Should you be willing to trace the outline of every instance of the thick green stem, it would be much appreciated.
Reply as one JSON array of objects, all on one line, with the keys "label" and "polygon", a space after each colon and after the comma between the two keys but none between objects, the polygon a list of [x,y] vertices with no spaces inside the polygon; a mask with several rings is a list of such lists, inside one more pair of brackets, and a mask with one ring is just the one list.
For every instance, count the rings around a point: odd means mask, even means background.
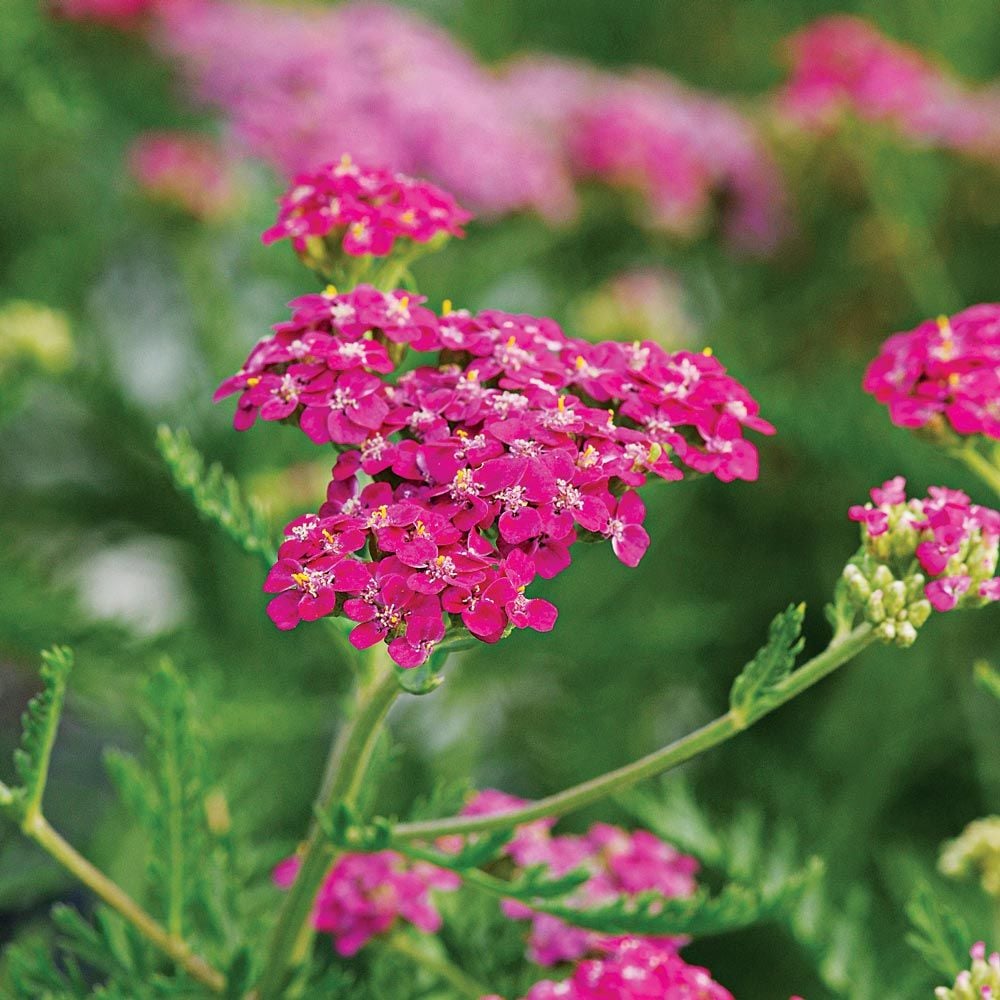
[{"label": "thick green stem", "polygon": [[1000,469],[981,454],[972,443],[963,447],[952,449],[952,454],[961,461],[996,493],[1000,498]]},{"label": "thick green stem", "polygon": [[459,968],[443,957],[433,954],[421,948],[410,938],[403,934],[393,934],[384,940],[384,946],[393,951],[408,958],[412,962],[426,969],[455,989],[458,995],[476,1000],[488,994],[490,990],[478,983]]},{"label": "thick green stem", "polygon": [[866,623],[857,627],[841,640],[833,643],[791,675],[777,688],[774,699],[766,710],[744,722],[729,712],[671,744],[633,762],[515,810],[476,816],[460,816],[397,825],[392,832],[393,839],[432,839],[443,835],[466,834],[510,827],[533,820],[564,814],[626,789],[642,780],[662,773],[724,742],[778,707],[800,694],[856,655],[874,641],[871,626]]},{"label": "thick green stem", "polygon": [[[331,751],[315,806],[316,812],[327,814],[336,801],[354,806],[380,735],[383,721],[400,690],[393,668],[384,658],[384,646],[380,644],[376,648],[380,660],[366,685],[360,689],[354,715],[341,729]],[[300,869],[279,913],[265,967],[254,995],[259,1000],[273,1000],[278,997],[286,981],[289,968],[298,953],[300,960],[309,940],[309,920],[315,898],[334,856],[334,851],[315,818],[312,823],[302,852]]]},{"label": "thick green stem", "polygon": [[217,993],[223,993],[226,985],[224,975],[195,954],[184,939],[171,933],[143,909],[115,883],[81,855],[51,827],[41,813],[34,813],[22,826],[24,833],[130,923],[157,948],[172,959],[194,979]]}]

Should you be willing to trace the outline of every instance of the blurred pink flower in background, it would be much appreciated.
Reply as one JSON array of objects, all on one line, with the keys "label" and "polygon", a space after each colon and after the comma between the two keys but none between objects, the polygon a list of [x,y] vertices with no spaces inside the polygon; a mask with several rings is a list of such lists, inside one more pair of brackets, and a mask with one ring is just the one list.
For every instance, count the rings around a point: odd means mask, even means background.
[{"label": "blurred pink flower in background", "polygon": [[516,60],[500,74],[492,73],[441,29],[395,7],[366,3],[347,4],[330,10],[229,4],[206,1],[163,8],[159,44],[167,56],[177,59],[198,98],[222,109],[246,148],[288,176],[335,159],[347,150],[356,160],[383,163],[395,170],[426,176],[482,214],[531,209],[555,221],[572,216],[576,203],[572,180],[594,178],[639,192],[642,223],[688,237],[707,228],[715,199],[723,198],[722,227],[729,242],[741,249],[767,253],[778,241],[785,225],[781,179],[752,123],[726,100],[697,93],[663,74],[644,72],[621,77],[571,62],[544,58]]},{"label": "blurred pink flower in background", "polygon": [[190,133],[165,131],[154,131],[141,134],[131,145],[128,155],[130,173],[146,196],[153,200],[169,203],[200,220],[216,219],[225,216],[235,209],[240,199],[240,191],[234,172],[235,165],[230,154],[210,138]]},{"label": "blurred pink flower in background", "polygon": [[726,239],[739,249],[765,253],[775,248],[787,224],[782,179],[753,123],[728,101],[699,92],[662,73],[636,70],[624,77],[594,70],[586,65],[533,55],[512,63],[504,77],[511,98],[540,129],[555,136],[573,174],[636,190],[643,200],[642,221],[648,226],[687,236],[706,228],[714,198],[725,197],[721,223]]},{"label": "blurred pink flower in background", "polygon": [[787,45],[793,73],[778,97],[779,108],[787,117],[807,129],[831,129],[846,111],[866,121],[891,123],[903,135],[918,142],[992,160],[1000,159],[1000,87],[970,87],[916,50],[885,37],[870,22],[843,14],[820,19],[789,38]]},{"label": "blurred pink flower in background", "polygon": [[360,3],[324,9],[206,2],[164,9],[158,43],[166,54],[177,59],[198,97],[223,109],[246,148],[287,175],[317,167],[347,151],[359,161],[384,163],[396,170],[429,177],[478,210],[494,214],[529,208],[558,219],[572,212],[574,201],[571,186],[557,155],[508,102],[499,83],[441,29],[395,7]]},{"label": "blurred pink flower in background", "polygon": [[102,22],[124,29],[131,29],[138,26],[143,15],[157,7],[164,0],[50,0],[49,5],[54,15],[71,20],[84,20]]}]

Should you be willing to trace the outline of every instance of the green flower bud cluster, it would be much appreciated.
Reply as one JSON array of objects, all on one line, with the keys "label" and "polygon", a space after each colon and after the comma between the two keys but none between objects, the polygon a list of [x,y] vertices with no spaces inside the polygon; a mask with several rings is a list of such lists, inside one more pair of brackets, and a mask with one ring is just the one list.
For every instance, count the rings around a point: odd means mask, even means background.
[{"label": "green flower bud cluster", "polygon": [[969,824],[959,837],[945,845],[940,858],[939,867],[943,874],[956,877],[963,877],[975,871],[980,873],[982,889],[1000,902],[1000,816],[991,816],[976,820]]},{"label": "green flower bud cluster", "polygon": [[986,1000],[1000,997],[1000,954],[993,952],[987,960],[984,943],[979,942],[970,950],[973,961],[971,969],[959,973],[952,988],[938,987],[935,991],[936,1000]]},{"label": "green flower bud cluster", "polygon": [[[882,641],[904,647],[912,645],[917,637],[918,629],[929,619],[932,609],[931,604],[924,595],[925,578],[923,574],[915,570],[898,579],[887,564],[865,550],[845,566],[842,577],[843,594],[847,602],[862,619],[873,625],[875,633]],[[876,541],[888,536],[880,536]]]}]

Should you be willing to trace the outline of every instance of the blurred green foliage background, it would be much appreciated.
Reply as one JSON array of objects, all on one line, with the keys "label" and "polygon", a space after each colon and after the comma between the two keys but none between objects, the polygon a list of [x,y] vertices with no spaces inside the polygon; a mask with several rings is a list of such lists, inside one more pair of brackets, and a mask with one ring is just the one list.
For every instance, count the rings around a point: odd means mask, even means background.
[{"label": "blurred green foliage background", "polygon": [[[286,249],[259,245],[281,183],[260,168],[239,216],[209,226],[141,201],[122,164],[128,141],[147,127],[213,128],[140,38],[92,26],[53,22],[30,0],[5,0],[0,13],[0,304],[27,299],[64,312],[73,344],[69,354],[0,368],[0,758],[8,761],[18,715],[34,686],[37,650],[56,641],[75,645],[79,662],[49,795],[51,819],[125,884],[137,877],[140,843],[123,825],[100,765],[103,747],[136,745],[135,692],[152,664],[168,653],[193,681],[236,824],[288,850],[300,834],[350,674],[320,627],[279,634],[265,618],[261,566],[204,523],[173,487],[154,446],[158,422],[189,429],[199,447],[268,503],[276,525],[319,502],[327,470],[301,436],[266,426],[238,436],[210,393],[311,280]],[[770,616],[791,601],[807,601],[809,651],[826,644],[822,607],[858,536],[845,511],[879,481],[901,473],[917,488],[945,482],[992,502],[964,470],[896,427],[859,387],[863,369],[886,334],[998,294],[1000,170],[909,147],[874,128],[854,137],[802,143],[776,138],[778,156],[793,193],[796,233],[774,259],[759,264],[727,255],[711,237],[687,245],[634,228],[619,195],[588,191],[580,222],[557,230],[526,216],[470,226],[468,239],[417,265],[418,282],[431,301],[538,311],[572,326],[588,293],[626,266],[665,265],[678,275],[694,348],[708,344],[760,401],[779,433],[762,444],[760,482],[724,485],[710,478],[649,491],[651,550],[637,571],[626,570],[605,546],[585,549],[571,571],[539,590],[561,608],[557,630],[463,653],[433,697],[405,698],[392,717],[395,740],[379,810],[402,813],[442,775],[529,796],[543,794],[641,755],[716,714],[737,671],[761,642]],[[906,944],[905,900],[926,877],[989,939],[991,914],[974,887],[948,884],[933,872],[940,843],[1000,800],[1000,707],[972,683],[973,660],[998,656],[997,612],[935,618],[912,650],[875,648],[830,681],[682,772],[705,814],[723,827],[748,810],[759,817],[764,845],[794,839],[801,854],[825,859],[830,903],[847,921],[819,928],[824,949],[843,941],[852,963],[873,968],[869,982],[836,994],[818,978],[809,948],[773,926],[698,942],[686,952],[741,998],[863,996],[873,983],[910,984],[916,998],[935,982]],[[822,3],[817,1],[562,0],[429,0],[413,4],[491,62],[528,48],[586,58],[607,67],[654,65],[708,90],[754,98],[780,82],[779,40],[820,14],[852,10],[980,81],[1000,76],[1000,8],[991,0]],[[6,829],[0,830],[0,935],[34,933],[53,899],[80,898],[55,868]],[[599,817],[630,821],[627,809],[613,803],[568,820],[571,829]],[[943,260],[948,282],[928,259],[928,246]]]}]

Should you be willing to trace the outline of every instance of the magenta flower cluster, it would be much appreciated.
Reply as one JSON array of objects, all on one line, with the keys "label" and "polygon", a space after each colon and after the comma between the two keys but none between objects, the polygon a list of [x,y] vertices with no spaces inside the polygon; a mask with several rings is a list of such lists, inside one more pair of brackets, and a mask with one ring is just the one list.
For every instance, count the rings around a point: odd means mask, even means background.
[{"label": "magenta flower cluster", "polygon": [[[646,892],[656,892],[665,898],[690,896],[696,889],[695,877],[699,863],[645,830],[630,831],[598,822],[584,835],[551,835],[554,818],[522,825],[504,851],[519,868],[542,866],[553,879],[581,869],[591,876],[565,901],[567,905],[583,910]],[[548,966],[615,949],[624,939],[573,926],[552,915],[536,912],[528,905],[509,899],[501,905],[508,918],[532,921],[527,954],[536,963]],[[507,811],[525,804],[524,800],[492,790],[481,791],[462,811],[467,816]],[[684,938],[645,938],[645,944],[665,952],[675,951],[686,942]],[[441,846],[446,848],[453,845],[446,841]]]},{"label": "magenta flower cluster", "polygon": [[[687,964],[675,951],[663,948],[645,939],[623,938],[607,948],[604,955],[578,963],[569,978],[561,981],[545,980],[534,985],[522,1000],[733,1000],[732,994],[713,979],[707,969]],[[498,997],[487,997],[482,1000],[502,1000]]]},{"label": "magenta flower cluster", "polygon": [[292,187],[282,198],[276,224],[264,232],[262,238],[265,245],[289,237],[298,253],[306,251],[309,239],[333,235],[343,251],[350,256],[372,255],[381,256],[390,254],[399,238],[425,243],[442,234],[463,236],[461,226],[471,218],[450,195],[429,183],[384,169],[360,166],[347,153],[339,161],[295,177]]},{"label": "magenta flower cluster", "polygon": [[[710,354],[669,353],[652,342],[595,344],[567,337],[553,320],[497,311],[433,313],[416,295],[361,286],[343,295],[331,289],[294,300],[292,318],[254,348],[242,369],[222,384],[215,397],[240,392],[234,424],[244,430],[258,419],[293,423],[317,444],[333,443],[340,452],[323,507],[290,523],[265,589],[276,595],[267,612],[282,629],[334,613],[357,622],[350,639],[360,649],[384,640],[395,662],[408,668],[424,662],[451,622],[485,642],[496,642],[511,627],[550,631],[557,613],[550,603],[524,594],[536,575],[550,579],[570,564],[572,547],[579,539],[607,539],[623,564],[637,566],[649,543],[643,503],[635,491],[650,477],[681,480],[684,468],[725,480],[757,478],[757,450],[743,435],[744,428],[773,433],[750,394]],[[385,380],[406,348],[436,354],[434,362]]]},{"label": "magenta flower cluster", "polygon": [[995,87],[976,89],[961,83],[917,51],[884,37],[869,21],[840,14],[814,22],[788,41],[793,74],[779,96],[779,107],[796,122],[813,129],[833,126],[845,111],[863,120],[890,123],[903,135],[919,143],[949,149],[993,160],[1000,158],[1000,91]]},{"label": "magenta flower cluster", "polygon": [[995,577],[1000,541],[1000,512],[973,503],[965,493],[943,487],[930,487],[926,499],[907,499],[904,478],[897,477],[871,490],[871,503],[850,507],[849,518],[861,523],[865,548],[877,561],[905,563],[915,558],[925,576],[924,595],[936,611],[949,611],[960,605],[978,604],[1000,600],[1000,578]]},{"label": "magenta flower cluster", "polygon": [[863,388],[888,407],[891,420],[899,426],[916,428],[946,421],[952,430],[961,435],[981,434],[1000,441],[1000,304],[981,304],[969,308],[951,317],[926,321],[912,331],[895,334],[887,340],[866,371]]},{"label": "magenta flower cluster", "polygon": [[[460,884],[460,878],[453,873],[425,863],[408,861],[393,851],[380,851],[372,854],[342,854],[327,876],[316,898],[312,918],[314,927],[320,932],[330,934],[337,952],[346,957],[354,955],[373,938],[391,930],[398,921],[404,921],[427,933],[434,933],[440,929],[442,920],[431,899],[431,890],[456,890]],[[274,882],[281,888],[289,889],[297,875],[301,863],[296,856],[279,863],[273,873]]]}]

